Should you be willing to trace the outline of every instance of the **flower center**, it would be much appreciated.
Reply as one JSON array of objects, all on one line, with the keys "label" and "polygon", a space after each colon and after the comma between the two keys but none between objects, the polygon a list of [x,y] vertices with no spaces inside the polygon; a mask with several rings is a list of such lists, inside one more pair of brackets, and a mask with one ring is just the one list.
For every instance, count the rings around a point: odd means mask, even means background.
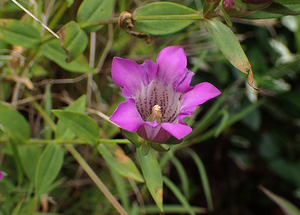
[{"label": "flower center", "polygon": [[168,85],[163,83],[159,80],[154,79],[153,81],[146,86],[144,86],[138,91],[136,93],[133,97],[135,101],[135,105],[143,120],[146,121],[152,121],[156,120],[159,123],[170,122],[174,122],[177,120],[177,116],[180,111],[181,103],[181,99],[182,93],[176,92],[173,89],[173,84]]},{"label": "flower center", "polygon": [[152,113],[147,119],[147,121],[152,121],[152,122],[156,120],[158,123],[161,123],[162,114],[161,113],[161,107],[159,105],[155,105],[152,109]]}]

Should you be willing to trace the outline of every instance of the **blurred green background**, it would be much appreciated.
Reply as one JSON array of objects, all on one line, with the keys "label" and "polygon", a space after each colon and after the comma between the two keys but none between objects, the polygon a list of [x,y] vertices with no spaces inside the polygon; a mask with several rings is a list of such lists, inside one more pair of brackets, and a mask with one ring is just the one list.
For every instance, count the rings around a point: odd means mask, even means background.
[{"label": "blurred green background", "polygon": [[[91,64],[91,51],[96,52],[94,65],[101,64],[99,73],[92,75],[90,104],[88,106],[101,111],[109,116],[115,108],[123,99],[120,95],[120,91],[113,83],[110,76],[111,62],[114,56],[132,59],[141,64],[145,59],[155,60],[160,50],[169,45],[183,45],[188,58],[188,68],[195,73],[192,81],[193,85],[206,81],[213,84],[222,91],[222,96],[207,102],[196,111],[196,115],[187,121],[195,130],[174,154],[175,159],[166,163],[163,174],[173,181],[179,189],[185,189],[179,174],[178,166],[182,166],[188,179],[188,199],[191,205],[199,207],[206,207],[206,198],[196,165],[186,149],[196,152],[203,162],[208,176],[214,207],[212,214],[229,215],[252,215],[283,214],[279,207],[262,192],[257,186],[262,185],[276,194],[289,200],[300,208],[300,63],[299,59],[300,43],[300,15],[275,19],[251,20],[233,18],[232,30],[240,41],[253,69],[255,84],[261,91],[256,91],[247,85],[246,76],[231,65],[220,51],[201,21],[197,21],[175,34],[151,36],[151,41],[148,45],[145,40],[130,36],[115,23],[111,26],[105,25],[93,35],[89,34],[89,43],[82,56]],[[50,194],[58,204],[50,206],[52,212],[63,214],[117,214],[102,193],[94,187],[93,183],[78,165],[72,156],[66,155],[59,177],[65,179]],[[50,80],[54,81],[51,88],[53,109],[63,108],[68,103],[87,93],[87,75],[69,71],[47,56],[37,55],[26,76],[31,80],[35,87],[31,92],[32,97],[45,94],[46,85]],[[0,183],[0,214],[7,214],[8,209],[14,208],[27,186],[17,187],[14,160],[4,143],[0,143],[0,167],[9,177]],[[38,1],[32,5],[25,1],[21,4],[44,11],[51,9],[45,19],[56,33],[67,22],[76,19],[76,13],[82,1],[76,1],[68,8],[62,1]],[[103,158],[98,155],[95,149],[85,145],[79,145],[77,149],[103,180],[106,186],[120,199],[119,192],[113,182],[114,173],[110,172]],[[9,51],[13,49],[12,45],[0,39],[0,96],[2,101],[12,103],[15,83],[7,78],[11,73],[7,63],[10,58]],[[32,138],[41,138],[45,130],[42,119],[36,113],[31,103],[21,104],[17,108],[28,120],[32,129]],[[24,12],[11,1],[2,1],[0,5],[0,18],[12,18],[32,22],[28,16],[24,16]],[[151,1],[134,0],[123,1],[115,1],[114,17],[126,10],[131,12]],[[122,138],[117,129],[101,119],[95,118],[101,129],[102,138]],[[168,187],[164,187],[164,204],[180,204]],[[137,204],[129,182],[126,181],[128,204]],[[178,0],[173,2],[197,9],[197,1],[187,0]],[[135,155],[130,146],[122,145],[123,151],[134,159]],[[31,57],[34,50],[24,49],[22,62]],[[62,13],[52,27],[51,22],[58,12]],[[19,97],[14,102],[23,99],[25,94],[22,87]],[[69,79],[74,81],[68,82],[54,82],[59,79]],[[153,203],[150,196],[145,197],[143,201]],[[59,10],[64,7],[64,11]]]}]

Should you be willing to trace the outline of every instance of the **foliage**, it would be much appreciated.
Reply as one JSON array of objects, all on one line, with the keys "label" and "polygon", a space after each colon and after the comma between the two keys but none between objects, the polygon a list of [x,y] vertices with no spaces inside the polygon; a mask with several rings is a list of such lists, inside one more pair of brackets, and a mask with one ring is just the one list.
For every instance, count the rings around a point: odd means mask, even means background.
[{"label": "foliage", "polygon": [[[300,114],[299,61],[300,39],[300,3],[296,0],[276,0],[257,5],[250,1],[237,0],[228,8],[225,0],[157,1],[153,2],[140,0],[120,1],[105,0],[61,1],[52,0],[20,2],[14,1],[0,1],[0,167],[1,171],[0,192],[0,214],[156,214],[163,213],[197,214],[210,212],[228,214],[268,214],[281,209],[287,214],[299,214],[300,196],[300,143],[299,138]],[[111,61],[114,56],[125,57],[141,63],[146,59],[155,59],[160,50],[171,45],[182,45],[188,57],[188,68],[195,73],[192,84],[209,81],[222,91],[222,95],[197,109],[192,116],[184,121],[194,129],[184,140],[170,139],[166,144],[158,145],[151,143],[152,148],[134,133],[120,129],[108,119],[118,104],[124,100],[110,78]]]}]

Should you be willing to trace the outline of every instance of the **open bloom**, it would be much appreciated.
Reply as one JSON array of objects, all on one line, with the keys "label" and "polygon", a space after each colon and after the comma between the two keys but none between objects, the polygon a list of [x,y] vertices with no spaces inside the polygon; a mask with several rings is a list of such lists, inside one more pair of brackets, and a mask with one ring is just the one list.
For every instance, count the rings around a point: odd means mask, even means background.
[{"label": "open bloom", "polygon": [[158,56],[156,62],[145,60],[143,64],[139,65],[135,62],[131,60],[115,57],[112,63],[112,78],[115,84],[123,89],[122,93],[126,100],[118,106],[110,118],[110,120],[126,130],[132,132],[137,132],[139,136],[146,140],[157,142],[164,142],[172,136],[181,139],[192,131],[192,128],[188,126],[182,121],[184,117],[191,116],[196,107],[210,99],[218,96],[221,92],[211,84],[206,82],[197,85],[193,87],[189,86],[193,73],[186,68],[187,64],[187,59],[184,51],[181,46],[171,46],[162,50]]}]

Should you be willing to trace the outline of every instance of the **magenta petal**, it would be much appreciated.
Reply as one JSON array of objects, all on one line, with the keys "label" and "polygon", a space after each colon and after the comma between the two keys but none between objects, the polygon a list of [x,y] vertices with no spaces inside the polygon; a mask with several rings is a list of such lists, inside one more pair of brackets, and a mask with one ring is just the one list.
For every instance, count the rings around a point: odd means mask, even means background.
[{"label": "magenta petal", "polygon": [[167,70],[185,69],[187,64],[187,59],[184,50],[181,46],[170,46],[165,48],[159,53],[159,54],[156,61],[159,65]]},{"label": "magenta petal", "polygon": [[4,176],[2,172],[1,171],[0,169],[0,180],[2,180],[3,176]]},{"label": "magenta petal", "polygon": [[116,85],[123,88],[127,88],[131,94],[135,94],[136,91],[141,89],[143,85],[145,86],[149,84],[154,78],[156,74],[158,65],[155,63],[151,61],[147,60],[141,65],[139,65],[134,61],[126,59],[115,57],[113,60],[112,65],[112,69],[111,73],[112,77],[113,80]]},{"label": "magenta petal", "polygon": [[[160,80],[167,85],[172,84],[175,82],[179,82],[177,84],[183,79],[186,74],[186,70],[187,60],[184,50],[181,46],[171,46],[162,50],[159,54],[157,58],[157,62],[159,65],[159,70],[157,74],[157,79],[161,79]],[[176,87],[176,83],[175,86],[173,87]]]},{"label": "magenta petal", "polygon": [[110,120],[122,128],[128,131],[133,132],[137,131],[138,127],[143,123],[143,121],[141,117],[134,104],[134,100],[132,99],[128,99],[128,100],[124,102],[119,104],[119,105],[110,118]]},{"label": "magenta petal", "polygon": [[221,94],[221,92],[213,85],[207,82],[204,82],[197,85],[190,91],[183,95],[182,102],[181,111],[179,112],[189,112],[195,110],[197,106],[202,104],[208,100],[213,98]]},{"label": "magenta petal", "polygon": [[178,139],[180,139],[192,132],[192,128],[186,125],[175,123],[162,123],[161,125],[163,129],[164,129],[170,133],[170,134]]},{"label": "magenta petal", "polygon": [[194,88],[189,85],[194,74],[194,73],[190,71],[187,68],[186,71],[185,75],[180,81],[180,82],[176,88],[176,92],[186,93],[188,91]]},{"label": "magenta petal", "polygon": [[143,139],[155,142],[163,142],[167,140],[171,137],[171,134],[165,130],[164,130],[160,124],[146,122],[140,126],[137,131],[137,132]]}]

